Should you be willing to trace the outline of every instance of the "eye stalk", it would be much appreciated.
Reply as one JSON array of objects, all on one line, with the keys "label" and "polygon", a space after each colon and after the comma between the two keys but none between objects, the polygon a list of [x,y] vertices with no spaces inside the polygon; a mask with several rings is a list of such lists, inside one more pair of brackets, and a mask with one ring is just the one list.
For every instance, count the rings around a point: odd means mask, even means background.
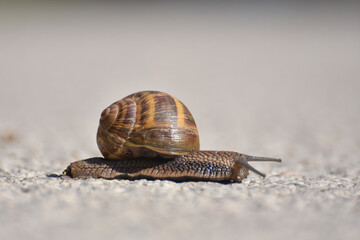
[{"label": "eye stalk", "polygon": [[253,167],[248,163],[249,161],[262,162],[279,162],[283,161],[281,159],[264,157],[250,156],[251,155],[240,154],[240,156],[238,159],[238,163],[249,169],[251,171],[263,177],[264,179],[266,176],[266,175],[260,172]]}]

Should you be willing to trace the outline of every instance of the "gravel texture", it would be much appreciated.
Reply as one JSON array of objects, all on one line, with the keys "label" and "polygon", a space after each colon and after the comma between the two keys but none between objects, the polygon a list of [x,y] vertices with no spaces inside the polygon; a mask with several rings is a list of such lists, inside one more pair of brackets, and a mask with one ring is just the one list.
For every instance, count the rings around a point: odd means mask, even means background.
[{"label": "gravel texture", "polygon": [[[360,94],[360,29],[360,9],[358,5],[239,5],[213,5],[111,4],[102,5],[21,5],[0,7],[0,110],[0,239],[11,239],[243,239],[358,239],[360,235]],[[101,111],[111,103],[133,92],[148,89],[164,91],[177,97],[185,103],[193,114],[199,129],[202,149],[231,150],[253,155],[283,158],[283,163],[253,163],[255,167],[268,175],[264,180],[252,173],[242,183],[226,184],[203,182],[176,183],[171,181],[123,180],[82,180],[62,179],[58,177],[71,161],[99,156],[95,140],[97,125]]]}]

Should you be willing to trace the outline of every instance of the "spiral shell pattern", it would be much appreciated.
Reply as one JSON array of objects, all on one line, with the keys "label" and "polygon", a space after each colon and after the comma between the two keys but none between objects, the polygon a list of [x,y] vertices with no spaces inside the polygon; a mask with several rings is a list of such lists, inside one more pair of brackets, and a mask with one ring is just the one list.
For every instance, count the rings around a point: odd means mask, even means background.
[{"label": "spiral shell pattern", "polygon": [[104,110],[101,115],[97,136],[97,142],[100,150],[105,158],[114,159],[122,159],[142,157],[154,157],[158,156],[165,157],[170,157],[188,154],[190,152],[199,151],[199,136],[194,119],[187,107],[176,98],[163,92],[151,91],[142,91],[130,95],[114,103]]}]

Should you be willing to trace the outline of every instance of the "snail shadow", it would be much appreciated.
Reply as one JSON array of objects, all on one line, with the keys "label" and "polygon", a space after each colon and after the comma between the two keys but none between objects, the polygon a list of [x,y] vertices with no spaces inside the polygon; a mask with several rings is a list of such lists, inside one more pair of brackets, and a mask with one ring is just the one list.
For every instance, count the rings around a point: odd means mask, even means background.
[{"label": "snail shadow", "polygon": [[47,174],[46,177],[51,178],[59,178],[63,175],[60,174],[52,173],[51,174]]}]

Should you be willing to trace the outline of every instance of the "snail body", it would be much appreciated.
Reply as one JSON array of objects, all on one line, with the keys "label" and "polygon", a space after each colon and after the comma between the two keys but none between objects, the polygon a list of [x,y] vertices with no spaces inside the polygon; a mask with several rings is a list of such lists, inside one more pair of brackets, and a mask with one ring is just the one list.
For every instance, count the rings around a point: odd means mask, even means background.
[{"label": "snail body", "polygon": [[194,119],[187,107],[176,98],[166,93],[154,91],[142,91],[130,95],[112,104],[102,112],[97,135],[97,144],[104,158],[92,158],[71,163],[63,174],[76,178],[86,178],[90,177],[112,179],[165,179],[177,181],[193,180],[212,181],[225,181],[238,182],[247,176],[250,170],[264,177],[264,175],[249,165],[248,161],[273,161],[280,162],[280,159],[255,157],[230,151],[199,151],[199,136]]}]

